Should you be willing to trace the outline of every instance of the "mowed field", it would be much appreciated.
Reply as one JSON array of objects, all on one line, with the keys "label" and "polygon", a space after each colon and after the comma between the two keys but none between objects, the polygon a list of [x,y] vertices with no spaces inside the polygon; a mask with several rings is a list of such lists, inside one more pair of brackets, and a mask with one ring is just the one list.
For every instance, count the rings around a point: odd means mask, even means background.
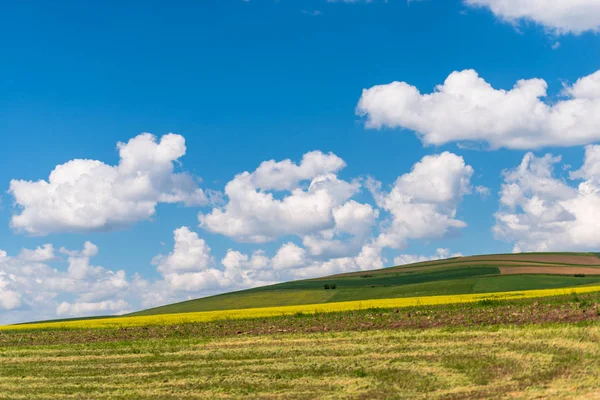
[{"label": "mowed field", "polygon": [[392,309],[373,309],[314,314],[300,314],[266,318],[189,323],[175,326],[159,325],[113,328],[49,329],[0,331],[0,399],[48,399],[65,398],[88,399],[217,399],[244,398],[267,399],[394,399],[539,398],[590,399],[600,397],[600,308],[600,292],[552,297],[499,301],[487,300],[474,303]]},{"label": "mowed field", "polygon": [[[315,279],[289,282],[198,299],[137,312],[131,315],[151,315],[206,311],[328,303],[377,299],[502,292],[524,290],[560,288],[600,284],[600,260],[595,253],[526,253],[474,256],[424,262],[375,270],[354,272]],[[335,285],[336,289],[324,289],[325,285]]]}]

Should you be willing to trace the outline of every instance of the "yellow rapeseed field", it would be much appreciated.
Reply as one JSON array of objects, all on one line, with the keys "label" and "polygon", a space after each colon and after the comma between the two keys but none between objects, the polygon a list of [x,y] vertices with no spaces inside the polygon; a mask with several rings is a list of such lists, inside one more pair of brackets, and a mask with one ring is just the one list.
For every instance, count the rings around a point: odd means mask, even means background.
[{"label": "yellow rapeseed field", "polygon": [[218,320],[273,317],[301,313],[321,313],[347,311],[375,308],[396,308],[416,306],[438,305],[477,302],[483,300],[508,300],[565,295],[577,293],[587,293],[600,291],[600,285],[568,288],[502,292],[494,293],[472,294],[381,299],[301,305],[230,310],[197,312],[144,316],[93,319],[89,320],[52,322],[42,323],[0,326],[0,330],[20,330],[43,329],[113,328],[152,325],[172,325],[195,322],[206,322]]}]

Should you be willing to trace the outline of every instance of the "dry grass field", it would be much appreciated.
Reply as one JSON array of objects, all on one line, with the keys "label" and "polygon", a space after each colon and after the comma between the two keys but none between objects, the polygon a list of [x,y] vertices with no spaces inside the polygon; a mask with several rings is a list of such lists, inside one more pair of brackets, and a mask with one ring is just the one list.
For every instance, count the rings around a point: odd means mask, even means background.
[{"label": "dry grass field", "polygon": [[0,348],[0,397],[6,399],[46,399],[67,398],[90,399],[156,399],[165,398],[188,399],[250,398],[261,399],[401,399],[406,398],[451,399],[474,398],[570,398],[588,399],[600,396],[600,326],[596,324],[584,326],[560,325],[533,325],[467,329],[387,330],[227,337],[216,340],[197,338],[103,342],[65,346],[53,345]]}]

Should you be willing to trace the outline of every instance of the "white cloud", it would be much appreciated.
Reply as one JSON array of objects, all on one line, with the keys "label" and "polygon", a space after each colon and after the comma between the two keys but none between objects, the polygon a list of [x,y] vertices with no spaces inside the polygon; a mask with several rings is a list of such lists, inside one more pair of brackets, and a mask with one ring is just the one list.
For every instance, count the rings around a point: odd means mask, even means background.
[{"label": "white cloud", "polygon": [[[360,185],[356,182],[347,182],[339,179],[335,173],[346,165],[343,160],[331,153],[327,154],[316,151],[305,154],[299,166],[288,160],[278,162],[272,161],[263,162],[253,173],[245,172],[238,175],[226,185],[225,190],[228,200],[224,207],[214,208],[210,214],[199,214],[200,225],[206,230],[228,236],[240,241],[259,243],[269,241],[281,236],[309,234],[334,227],[333,210],[340,206],[358,191]],[[302,188],[300,183],[311,180],[307,188]]]},{"label": "white cloud", "polygon": [[[130,284],[124,271],[114,271],[91,265],[90,258],[98,254],[98,249],[92,242],[86,242],[82,250],[68,250],[61,247],[61,253],[68,255],[66,268],[59,269],[50,267],[46,262],[51,260],[60,263],[60,259],[53,254],[53,246],[48,244],[34,250],[24,249],[15,257],[7,255],[5,251],[0,251],[0,308],[5,310],[0,316],[0,324],[38,319],[49,319],[57,316],[76,315],[90,315],[106,311],[122,312],[130,309],[127,298],[134,293],[129,291]],[[115,308],[105,308],[109,305],[120,305],[119,310]]]},{"label": "white cloud", "polygon": [[408,239],[425,239],[442,237],[451,230],[466,227],[466,223],[455,218],[457,206],[461,202],[464,195],[471,192],[470,180],[473,173],[473,168],[465,163],[463,158],[452,153],[446,152],[437,155],[428,155],[414,165],[412,171],[399,177],[389,193],[382,192],[378,183],[371,182],[369,185],[378,205],[391,214],[391,219],[383,228],[377,239],[376,243],[382,247],[400,248],[405,246]]},{"label": "white cloud", "polygon": [[385,260],[381,256],[381,248],[372,244],[366,244],[355,257],[350,256],[331,258],[325,261],[314,260],[302,267],[289,270],[289,279],[307,279],[348,272],[383,268]]},{"label": "white cloud", "polygon": [[153,282],[153,290],[163,292],[158,298],[163,299],[181,299],[181,292],[187,292],[205,295],[226,291],[273,283],[272,281],[264,281],[255,277],[257,271],[266,266],[270,262],[262,251],[256,251],[251,258],[244,254],[230,249],[222,261],[222,268],[216,266],[210,249],[203,239],[187,227],[182,227],[174,230],[174,250],[168,255],[159,255],[152,259],[158,270],[163,276],[163,281]]},{"label": "white cloud", "polygon": [[44,244],[43,246],[39,246],[32,250],[30,249],[22,249],[18,256],[18,258],[25,261],[38,262],[44,262],[52,260],[55,258],[54,249],[52,244]]},{"label": "white cloud", "polygon": [[467,5],[475,7],[484,7],[489,9],[500,19],[513,23],[524,21],[532,21],[545,27],[556,34],[580,34],[587,31],[596,32],[600,29],[600,1],[596,0],[464,0]]},{"label": "white cloud", "polygon": [[182,227],[174,230],[174,250],[168,256],[160,255],[154,258],[152,262],[157,266],[157,270],[164,275],[181,272],[200,271],[208,269],[214,264],[214,260],[210,253],[211,250],[204,240],[198,237],[197,233],[191,231],[186,227]]},{"label": "white cloud", "polygon": [[566,86],[563,91],[565,98],[554,102],[545,102],[540,100],[546,96],[547,84],[543,79],[519,80],[511,90],[495,89],[472,69],[451,73],[442,85],[438,85],[433,93],[421,94],[417,88],[405,82],[394,82],[364,90],[357,106],[357,114],[366,117],[366,127],[371,128],[402,128],[416,131],[425,145],[441,145],[449,142],[462,141],[483,142],[494,148],[504,147],[518,149],[540,148],[546,146],[572,146],[592,143],[600,140],[600,71],[580,79],[571,86]]},{"label": "white cloud", "polygon": [[114,300],[106,300],[99,302],[77,302],[73,303],[63,302],[57,307],[56,314],[61,317],[68,316],[75,316],[96,314],[100,313],[121,314],[129,311],[129,304],[123,300],[112,301]]},{"label": "white cloud", "polygon": [[186,153],[185,139],[181,135],[165,134],[158,143],[154,136],[146,133],[133,138],[127,143],[118,143],[120,160],[118,165],[112,166],[96,160],[76,159],[55,167],[47,180],[31,181],[11,180],[9,191],[14,197],[19,212],[12,216],[11,224],[14,229],[34,235],[43,235],[54,232],[106,230],[151,218],[158,203],[183,203],[187,205],[207,204],[206,194],[198,187],[195,179],[187,173],[174,173],[174,163]]},{"label": "white cloud", "polygon": [[[268,257],[263,250],[257,250],[250,256],[239,251],[229,249],[221,261],[221,266],[202,268],[195,272],[184,272],[180,271],[164,274],[164,279],[153,282],[144,281],[142,293],[150,293],[150,296],[144,296],[145,306],[158,305],[174,301],[181,300],[187,296],[193,298],[229,291],[272,284],[290,280],[311,278],[338,273],[377,268],[382,268],[384,264],[380,248],[372,244],[366,244],[359,250],[355,256],[333,257],[323,261],[313,257],[303,248],[292,242],[287,242],[280,247],[272,258]],[[192,232],[193,241],[199,249],[204,247],[196,233]],[[159,256],[155,259],[163,260],[166,256]],[[176,239],[175,248],[178,248],[176,232]]]},{"label": "white cloud", "polygon": [[323,230],[309,235],[305,235],[302,239],[303,244],[312,256],[320,256],[321,258],[332,257],[339,257],[354,253],[362,247],[370,236],[372,228],[376,222],[379,216],[379,210],[375,209],[369,204],[364,204],[351,200],[333,210],[334,225],[333,228]]},{"label": "white cloud", "polygon": [[5,310],[9,310],[17,308],[21,306],[21,296],[18,292],[7,290],[0,289],[0,308]]},{"label": "white cloud", "polygon": [[394,265],[403,265],[426,261],[439,260],[456,257],[463,257],[462,253],[451,253],[450,249],[444,248],[436,248],[436,254],[429,256],[407,254],[403,254],[399,255],[394,258]]},{"label": "white cloud", "polygon": [[597,250],[600,246],[598,210],[600,206],[600,146],[592,145],[586,147],[584,163],[580,170],[574,171],[569,174],[571,180],[580,182],[574,186],[565,180],[554,176],[554,165],[561,162],[561,157],[548,154],[542,157],[537,157],[531,153],[526,154],[518,167],[504,172],[505,178],[500,193],[500,210],[495,214],[496,224],[493,229],[496,237],[514,243],[514,251],[536,251]]},{"label": "white cloud", "polygon": [[272,260],[272,264],[274,269],[286,269],[303,266],[306,262],[306,251],[295,244],[290,242],[282,245],[275,255]]},{"label": "white cloud", "polygon": [[352,235],[361,237],[367,234],[371,227],[376,221],[379,215],[379,211],[374,209],[370,204],[362,204],[352,200],[350,200],[333,211],[333,215],[335,222],[335,229],[341,233],[348,233]]},{"label": "white cloud", "polygon": [[315,177],[337,172],[346,166],[345,162],[333,153],[325,154],[319,151],[312,151],[303,155],[300,165],[294,163],[288,159],[278,162],[271,160],[262,162],[256,170],[251,174],[250,178],[253,186],[265,190],[292,190],[297,188],[300,182],[313,179]]}]

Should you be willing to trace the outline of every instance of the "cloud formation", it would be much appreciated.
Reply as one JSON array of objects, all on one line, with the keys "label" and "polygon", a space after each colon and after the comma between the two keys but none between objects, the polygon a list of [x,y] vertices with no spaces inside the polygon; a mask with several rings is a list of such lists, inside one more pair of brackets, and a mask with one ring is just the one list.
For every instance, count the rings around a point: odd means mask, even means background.
[{"label": "cloud formation", "polygon": [[369,186],[379,207],[389,212],[391,218],[383,224],[381,231],[376,241],[378,246],[399,249],[405,247],[409,239],[429,239],[442,237],[452,230],[467,227],[466,223],[456,218],[457,207],[465,195],[471,192],[471,185],[470,181],[474,171],[472,167],[466,164],[462,157],[450,152],[445,152],[438,155],[425,156],[417,163],[413,167],[412,171],[400,176],[396,181],[390,192],[382,191],[380,182],[370,181]]},{"label": "cloud formation", "polygon": [[[287,281],[383,267],[388,262],[383,255],[384,248],[401,249],[412,239],[441,237],[453,229],[464,227],[465,223],[456,218],[456,209],[465,194],[470,193],[473,170],[460,156],[447,152],[423,157],[409,172],[399,176],[389,191],[382,190],[382,183],[361,178],[347,182],[337,176],[346,163],[334,154],[316,151],[305,154],[299,164],[288,160],[263,162],[256,170],[236,175],[226,186],[224,205],[200,216],[201,226],[209,231],[225,235],[239,241],[263,242],[279,240],[278,246],[246,252],[230,248],[221,259],[216,259],[206,239],[185,225],[173,230],[173,250],[155,256],[150,263],[156,267],[157,279],[137,274],[127,277],[124,271],[114,271],[91,263],[100,250],[94,243],[87,241],[77,250],[45,244],[32,249],[22,249],[15,257],[0,252],[0,306],[3,322],[13,322],[26,319],[115,314],[226,292]],[[118,186],[121,168],[137,172],[130,175],[140,177],[140,162],[129,163],[126,148],[131,142],[122,146],[122,162],[112,170],[118,175],[107,184],[96,175],[89,189],[90,193]],[[153,151],[168,152],[164,160],[175,159],[179,139],[158,151],[153,137],[142,136],[141,141],[149,140],[145,155],[153,161]],[[359,203],[355,198],[364,184],[370,189],[377,204]],[[63,181],[53,177],[48,184],[61,186]],[[148,160],[148,165],[162,171],[164,167]],[[160,201],[159,191],[153,191],[152,202]],[[77,178],[69,185],[77,187],[81,184]],[[60,263],[63,268],[53,268],[54,263]],[[139,150],[136,143],[130,150]],[[380,223],[380,214],[387,215]],[[175,174],[171,168],[166,176]],[[82,202],[84,208],[92,205]]]},{"label": "cloud formation", "polygon": [[58,269],[52,266],[49,262],[65,262],[55,255],[52,245],[47,244],[32,250],[24,249],[16,256],[10,256],[4,251],[0,250],[0,309],[5,310],[0,315],[0,323],[18,322],[23,320],[44,319],[55,317],[92,315],[98,313],[121,313],[132,310],[127,298],[132,283],[128,280],[124,271],[113,271],[100,266],[92,265],[91,260],[98,252],[97,246],[90,242],[86,242],[81,250],[60,249],[60,253],[67,256],[65,268]]},{"label": "cloud formation", "polygon": [[500,193],[500,208],[495,215],[496,223],[493,230],[497,238],[514,243],[514,251],[572,251],[597,250],[600,246],[598,211],[600,207],[600,145],[590,145],[586,147],[584,163],[580,169],[569,173],[568,180],[556,176],[554,166],[561,161],[561,157],[548,154],[538,158],[532,153],[527,153],[518,167],[504,172],[504,181]]},{"label": "cloud formation", "polygon": [[465,4],[474,7],[484,7],[488,9],[496,16],[502,20],[512,23],[517,23],[523,21],[531,21],[543,26],[552,32],[559,35],[568,34],[580,34],[587,31],[598,32],[600,28],[600,3],[596,0],[464,0]]},{"label": "cloud formation", "polygon": [[200,225],[208,231],[231,237],[239,241],[260,243],[270,241],[282,236],[293,235],[305,235],[334,227],[334,210],[341,206],[359,190],[358,182],[347,182],[338,178],[336,173],[345,166],[345,162],[333,153],[325,154],[319,151],[305,153],[300,164],[295,164],[290,159],[277,162],[273,160],[263,162],[253,173],[245,172],[237,175],[225,187],[227,202],[223,207],[215,208],[208,214],[199,214]]},{"label": "cloud formation", "polygon": [[208,203],[206,195],[197,185],[196,180],[189,174],[175,171],[175,163],[186,153],[185,140],[181,135],[168,134],[161,137],[158,142],[152,134],[144,133],[124,143],[117,143],[120,158],[119,165],[111,166],[97,160],[75,159],[55,167],[47,180],[32,181],[14,180],[10,182],[9,192],[14,198],[17,209],[10,222],[14,229],[33,235],[44,235],[55,232],[85,232],[111,229],[151,218],[158,203],[182,203],[186,205],[199,205]]},{"label": "cloud formation", "polygon": [[451,142],[486,142],[491,148],[532,149],[548,146],[570,146],[590,144],[600,140],[600,93],[600,71],[579,79],[572,85],[564,86],[563,98],[555,102],[546,102],[542,100],[547,95],[547,83],[542,79],[520,79],[511,90],[495,89],[472,69],[452,72],[442,84],[437,86],[431,94],[421,94],[417,88],[406,82],[395,82],[364,89],[356,110],[357,114],[364,117],[366,127],[371,129],[398,128],[415,131],[425,145],[441,145]]}]

